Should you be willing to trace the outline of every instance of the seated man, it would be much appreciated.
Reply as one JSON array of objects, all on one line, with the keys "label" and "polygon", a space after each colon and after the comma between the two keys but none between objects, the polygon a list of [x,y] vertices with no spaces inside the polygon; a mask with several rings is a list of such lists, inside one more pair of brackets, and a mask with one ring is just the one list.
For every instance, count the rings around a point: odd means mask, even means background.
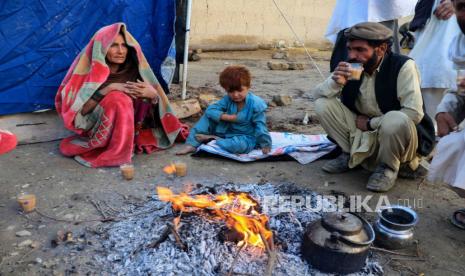
[{"label": "seated man", "polygon": [[316,113],[329,137],[337,143],[342,150],[342,155],[324,165],[323,170],[329,173],[341,173],[362,164],[367,170],[374,170],[368,181],[367,189],[377,192],[385,192],[393,187],[402,163],[407,171],[415,171],[419,165],[419,154],[425,156],[432,151],[434,139],[434,128],[431,120],[423,111],[423,104],[420,88],[420,79],[414,61],[407,57],[393,53],[390,50],[392,31],[379,23],[360,23],[346,30],[345,35],[348,40],[347,45],[350,62],[363,63],[364,70],[360,80],[349,80],[351,64],[347,62],[339,62],[331,77],[317,87],[314,93]]},{"label": "seated man", "polygon": [[64,120],[65,127],[79,134],[65,139],[60,143],[60,151],[67,156],[71,156],[80,163],[89,167],[116,166],[131,162],[133,152],[149,152],[170,147],[179,135],[187,136],[186,130],[172,112],[168,100],[143,54],[139,44],[127,31],[125,25],[121,23],[116,23],[99,30],[81,53],[76,57],[60,87],[55,99],[57,111]]},{"label": "seated man", "polygon": [[[431,181],[447,183],[452,186],[454,191],[458,193],[461,197],[465,197],[465,129],[459,129],[458,124],[464,121],[465,117],[465,85],[465,80],[463,79],[457,83],[459,93],[454,90],[449,91],[443,98],[437,109],[436,119],[438,128],[438,135],[442,137],[437,146],[437,150],[431,164],[428,179]],[[456,0],[454,3],[457,18],[461,31],[453,40],[450,45],[449,54],[449,58],[453,61],[455,69],[465,69],[465,0]],[[465,230],[465,209],[461,209],[454,212],[451,220],[453,224],[460,228]]]},{"label": "seated man", "polygon": [[219,147],[229,152],[239,154],[248,153],[256,148],[260,148],[265,155],[270,152],[272,143],[271,138],[267,129],[265,113],[267,106],[265,102],[259,97],[249,91],[251,84],[251,75],[248,69],[243,66],[227,66],[219,76],[220,85],[227,91],[227,95],[217,102],[211,105],[206,109],[205,113],[192,129],[187,139],[185,148],[177,153],[179,155],[194,152],[201,144],[214,139]]}]

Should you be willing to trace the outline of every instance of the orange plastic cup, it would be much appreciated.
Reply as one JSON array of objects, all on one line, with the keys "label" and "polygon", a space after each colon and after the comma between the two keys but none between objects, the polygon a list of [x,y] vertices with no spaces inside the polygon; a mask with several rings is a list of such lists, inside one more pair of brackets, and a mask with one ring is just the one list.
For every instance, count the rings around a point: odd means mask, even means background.
[{"label": "orange plastic cup", "polygon": [[176,174],[178,177],[182,177],[187,175],[187,165],[185,163],[181,162],[176,162],[178,163],[175,163]]},{"label": "orange plastic cup", "polygon": [[125,180],[132,180],[134,176],[134,166],[131,164],[124,164],[126,165],[121,165],[120,168],[122,175]]},{"label": "orange plastic cup", "polygon": [[17,200],[22,210],[26,213],[31,212],[35,209],[36,205],[36,196],[32,194],[22,194],[18,196]]}]

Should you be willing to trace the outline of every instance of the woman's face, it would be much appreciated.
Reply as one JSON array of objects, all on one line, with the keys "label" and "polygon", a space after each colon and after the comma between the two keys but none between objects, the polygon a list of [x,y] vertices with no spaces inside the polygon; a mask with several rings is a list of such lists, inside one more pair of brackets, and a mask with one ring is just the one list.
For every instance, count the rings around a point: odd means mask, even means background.
[{"label": "woman's face", "polygon": [[120,33],[116,38],[115,40],[110,47],[107,53],[106,57],[109,63],[116,64],[123,64],[125,61],[127,56],[128,50],[126,43],[122,35]]}]

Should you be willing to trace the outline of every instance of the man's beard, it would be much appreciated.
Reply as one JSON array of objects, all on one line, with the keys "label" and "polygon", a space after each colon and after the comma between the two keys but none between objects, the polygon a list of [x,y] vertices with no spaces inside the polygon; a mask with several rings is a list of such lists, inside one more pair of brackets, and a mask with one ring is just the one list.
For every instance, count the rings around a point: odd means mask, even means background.
[{"label": "man's beard", "polygon": [[[365,69],[365,70],[372,71],[370,70],[374,69],[378,62],[378,57],[374,51],[372,55],[363,65]],[[362,62],[356,59],[351,59],[347,62],[352,63],[360,63]]]},{"label": "man's beard", "polygon": [[374,52],[372,56],[364,65],[364,67],[368,70],[374,70],[377,65],[378,61],[378,57]]}]

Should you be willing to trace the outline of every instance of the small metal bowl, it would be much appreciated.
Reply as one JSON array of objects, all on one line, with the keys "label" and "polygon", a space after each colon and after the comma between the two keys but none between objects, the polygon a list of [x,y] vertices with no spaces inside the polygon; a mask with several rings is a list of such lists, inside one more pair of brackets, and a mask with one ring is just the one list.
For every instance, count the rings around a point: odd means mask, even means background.
[{"label": "small metal bowl", "polygon": [[385,248],[392,249],[398,249],[406,247],[412,243],[414,234],[414,227],[418,222],[418,216],[416,212],[410,208],[403,206],[396,205],[383,208],[379,212],[379,217],[376,223],[373,225],[376,236],[376,244]]}]

